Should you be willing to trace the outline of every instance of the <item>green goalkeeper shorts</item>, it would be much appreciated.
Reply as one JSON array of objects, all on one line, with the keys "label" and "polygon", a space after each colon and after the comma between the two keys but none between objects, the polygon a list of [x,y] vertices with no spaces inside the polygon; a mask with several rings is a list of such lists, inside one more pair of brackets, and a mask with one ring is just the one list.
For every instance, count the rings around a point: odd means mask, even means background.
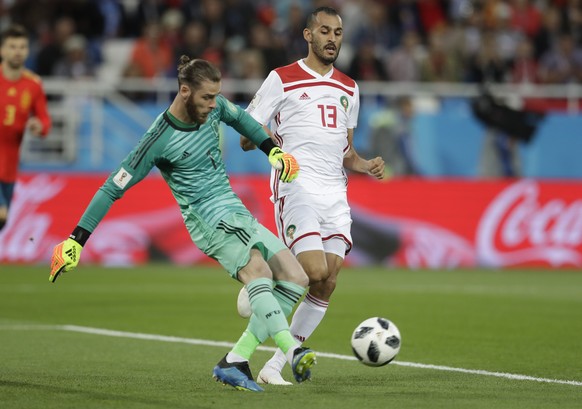
[{"label": "green goalkeeper shorts", "polygon": [[251,214],[238,213],[234,213],[227,216],[220,221],[208,241],[208,245],[200,249],[207,255],[216,260],[225,268],[232,278],[236,279],[238,271],[242,268],[249,262],[251,249],[255,248],[260,251],[264,259],[268,260],[277,253],[287,248],[278,237],[258,222]]}]

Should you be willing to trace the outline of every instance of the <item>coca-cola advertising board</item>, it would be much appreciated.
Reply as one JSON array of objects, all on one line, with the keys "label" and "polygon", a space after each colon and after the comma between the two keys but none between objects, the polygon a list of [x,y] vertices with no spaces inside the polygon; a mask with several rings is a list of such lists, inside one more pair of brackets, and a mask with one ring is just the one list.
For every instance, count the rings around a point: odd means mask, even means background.
[{"label": "coca-cola advertising board", "polygon": [[[349,265],[380,265],[415,268],[499,267],[519,267],[582,268],[582,182],[543,181],[527,179],[484,181],[469,180],[395,179],[382,182],[363,176],[350,176],[348,191],[353,220],[352,231],[354,247],[346,260]],[[162,259],[179,264],[213,263],[195,247],[186,231],[177,205],[163,179],[154,174],[129,190],[122,199],[117,201],[92,235],[83,251],[82,262],[106,265],[134,265]],[[68,236],[78,221],[88,203],[108,175],[26,174],[19,179],[10,211],[9,222],[0,233],[0,263],[48,263],[53,246]],[[231,176],[234,189],[254,215],[268,228],[275,232],[268,176]]]}]

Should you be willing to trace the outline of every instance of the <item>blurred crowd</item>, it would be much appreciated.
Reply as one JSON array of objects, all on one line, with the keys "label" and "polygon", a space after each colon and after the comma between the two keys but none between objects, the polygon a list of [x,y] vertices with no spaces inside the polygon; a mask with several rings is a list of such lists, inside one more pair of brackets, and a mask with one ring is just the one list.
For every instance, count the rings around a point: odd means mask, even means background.
[{"label": "blurred crowd", "polygon": [[282,0],[4,0],[0,5],[0,25],[2,29],[13,23],[21,23],[30,31],[33,49],[29,67],[42,76],[62,76],[74,78],[94,77],[100,65],[104,64],[103,47],[108,41],[131,40],[131,46],[120,75],[127,77],[175,77],[177,59],[183,54],[210,60],[220,67],[226,78],[262,79],[274,68],[305,56],[307,48],[302,34],[307,13],[321,5],[335,6],[344,19],[344,45],[336,66],[357,80],[405,81],[539,83],[562,84],[581,81],[582,77],[582,0]]}]

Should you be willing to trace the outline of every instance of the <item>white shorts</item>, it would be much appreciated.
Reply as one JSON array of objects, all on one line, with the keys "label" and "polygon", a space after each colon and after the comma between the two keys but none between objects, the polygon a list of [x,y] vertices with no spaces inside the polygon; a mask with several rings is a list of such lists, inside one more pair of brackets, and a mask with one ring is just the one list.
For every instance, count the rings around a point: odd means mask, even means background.
[{"label": "white shorts", "polygon": [[304,251],[321,250],[327,253],[335,254],[343,258],[348,254],[352,247],[351,228],[352,221],[346,193],[342,192],[334,194],[321,195],[303,194],[293,194],[280,198],[275,204],[275,218],[279,236],[295,256]]}]

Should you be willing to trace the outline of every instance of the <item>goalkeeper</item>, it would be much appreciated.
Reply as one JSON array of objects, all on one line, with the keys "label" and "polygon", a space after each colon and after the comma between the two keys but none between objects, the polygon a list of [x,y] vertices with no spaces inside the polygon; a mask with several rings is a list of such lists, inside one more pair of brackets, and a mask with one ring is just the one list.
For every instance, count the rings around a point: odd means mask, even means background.
[{"label": "goalkeeper", "polygon": [[114,201],[121,198],[126,191],[145,177],[154,166],[158,168],[177,201],[192,240],[205,254],[219,262],[233,278],[243,283],[248,289],[253,317],[234,348],[214,367],[213,374],[216,380],[242,390],[263,391],[253,380],[248,362],[255,349],[270,336],[285,353],[298,383],[309,379],[315,360],[314,351],[303,347],[292,337],[286,318],[303,294],[308,282],[307,276],[295,258],[279,239],[254,218],[231,188],[219,146],[219,123],[222,121],[248,137],[268,155],[268,160],[277,171],[277,177],[283,182],[291,183],[298,175],[299,167],[293,156],[285,153],[273,143],[260,125],[242,109],[234,105],[221,95],[221,73],[208,61],[181,56],[178,70],[178,92],[169,108],[159,115],[139,142],[95,194],[69,238],[57,245],[53,250],[49,280],[54,283],[61,273],[70,271],[77,266],[83,247],[91,234],[105,216]]}]

